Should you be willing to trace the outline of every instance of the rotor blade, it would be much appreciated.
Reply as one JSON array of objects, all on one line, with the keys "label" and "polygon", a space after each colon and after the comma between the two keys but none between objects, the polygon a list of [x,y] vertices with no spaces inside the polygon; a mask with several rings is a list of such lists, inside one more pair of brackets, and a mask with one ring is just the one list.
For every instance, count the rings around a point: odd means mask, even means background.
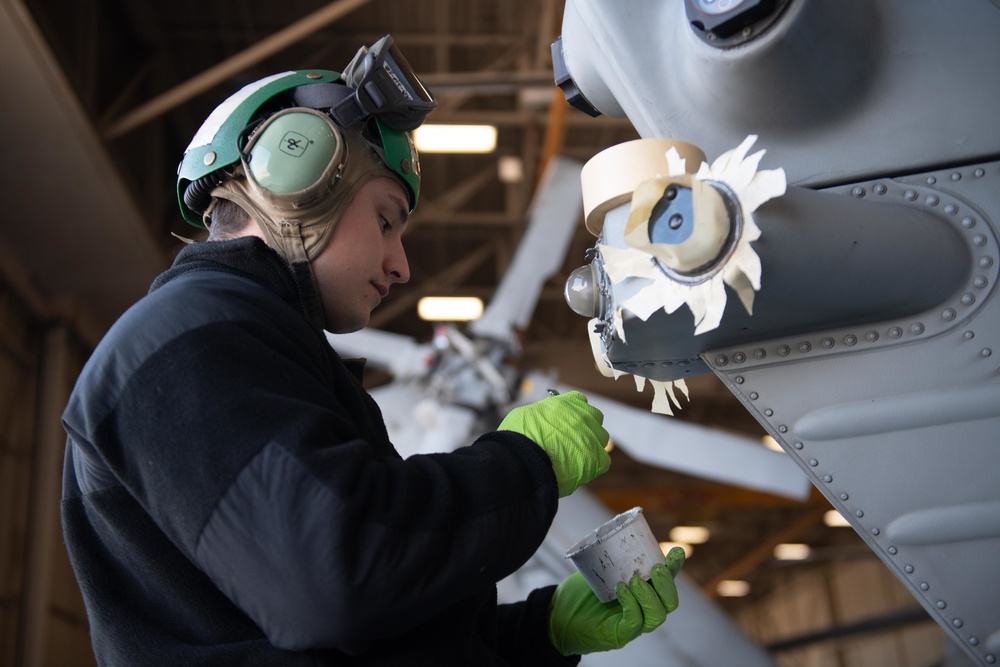
[{"label": "rotor blade", "polygon": [[432,396],[419,383],[395,381],[369,391],[382,411],[390,439],[397,451],[405,458],[417,454],[448,452],[469,444],[478,436],[476,414],[472,410],[454,405],[441,403]]},{"label": "rotor blade", "polygon": [[[604,425],[611,435],[616,445],[633,458],[644,463],[722,483],[752,489],[801,501],[807,498],[811,489],[810,481],[790,456],[768,449],[754,439],[686,422],[632,407],[590,392],[585,392],[589,402],[604,413]],[[557,386],[560,392],[572,391],[573,387]]]},{"label": "rotor blade", "polygon": [[427,371],[433,356],[428,346],[419,344],[409,337],[376,329],[364,329],[348,334],[326,334],[330,344],[342,358],[365,358],[373,365],[388,371],[397,377],[410,377],[422,375]]},{"label": "rotor blade", "polygon": [[511,263],[482,317],[469,325],[469,330],[477,335],[505,340],[515,328],[525,328],[533,314],[541,289],[550,276],[562,266],[566,251],[582,212],[581,162],[558,156],[551,159],[528,212],[529,220],[528,225]]}]

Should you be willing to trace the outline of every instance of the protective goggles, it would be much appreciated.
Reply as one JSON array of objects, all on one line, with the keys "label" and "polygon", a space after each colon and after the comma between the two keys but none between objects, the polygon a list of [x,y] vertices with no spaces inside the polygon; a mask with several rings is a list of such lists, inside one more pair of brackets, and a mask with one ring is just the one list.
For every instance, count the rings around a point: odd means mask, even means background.
[{"label": "protective goggles", "polygon": [[[393,42],[390,35],[386,35],[370,47],[361,47],[342,75],[347,90],[333,91],[335,98],[327,106],[331,115],[343,128],[350,128],[374,115],[384,126],[401,131],[410,131],[422,124],[427,114],[437,106],[436,100],[424,85]],[[305,94],[319,93],[321,89],[316,89]]]}]

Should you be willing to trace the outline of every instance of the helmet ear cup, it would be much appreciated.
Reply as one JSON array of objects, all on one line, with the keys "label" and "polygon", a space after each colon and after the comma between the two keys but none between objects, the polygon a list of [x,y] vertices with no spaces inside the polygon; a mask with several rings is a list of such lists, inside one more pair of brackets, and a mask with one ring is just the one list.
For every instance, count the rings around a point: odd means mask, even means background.
[{"label": "helmet ear cup", "polygon": [[[254,135],[244,152],[248,177],[260,188],[273,195],[291,196],[292,206],[304,206],[325,195],[332,186],[332,177],[344,158],[344,142],[340,132],[328,118],[311,110],[296,109],[277,113],[267,120]],[[297,193],[303,194],[301,199],[294,198]]]}]

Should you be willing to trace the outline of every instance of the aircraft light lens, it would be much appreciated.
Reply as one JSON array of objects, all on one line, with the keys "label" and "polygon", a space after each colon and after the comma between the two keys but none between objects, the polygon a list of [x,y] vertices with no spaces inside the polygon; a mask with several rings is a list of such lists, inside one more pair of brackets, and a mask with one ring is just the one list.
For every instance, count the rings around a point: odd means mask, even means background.
[{"label": "aircraft light lens", "polygon": [[567,280],[564,291],[565,300],[571,309],[579,315],[590,318],[598,316],[598,302],[592,265],[588,264],[578,268],[572,272]]}]

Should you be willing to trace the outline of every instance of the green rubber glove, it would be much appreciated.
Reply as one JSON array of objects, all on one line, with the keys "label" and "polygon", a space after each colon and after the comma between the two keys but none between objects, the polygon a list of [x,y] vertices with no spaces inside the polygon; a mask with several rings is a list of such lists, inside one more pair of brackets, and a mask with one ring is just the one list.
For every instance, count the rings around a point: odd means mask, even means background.
[{"label": "green rubber glove", "polygon": [[603,427],[603,414],[588,403],[585,396],[576,390],[568,393],[548,397],[540,401],[513,409],[503,420],[498,429],[518,432],[533,440],[548,454],[554,469],[560,497],[568,496],[576,489],[609,469],[611,460],[605,448],[609,439],[608,433]]},{"label": "green rubber glove", "polygon": [[579,572],[572,574],[557,587],[552,599],[549,620],[549,638],[559,653],[565,656],[619,649],[643,633],[650,632],[665,622],[667,615],[678,607],[678,596],[674,580],[684,562],[684,550],[674,546],[667,555],[664,563],[652,567],[651,584],[635,575],[628,583],[620,582],[616,585],[617,600],[607,603],[600,602]]}]

